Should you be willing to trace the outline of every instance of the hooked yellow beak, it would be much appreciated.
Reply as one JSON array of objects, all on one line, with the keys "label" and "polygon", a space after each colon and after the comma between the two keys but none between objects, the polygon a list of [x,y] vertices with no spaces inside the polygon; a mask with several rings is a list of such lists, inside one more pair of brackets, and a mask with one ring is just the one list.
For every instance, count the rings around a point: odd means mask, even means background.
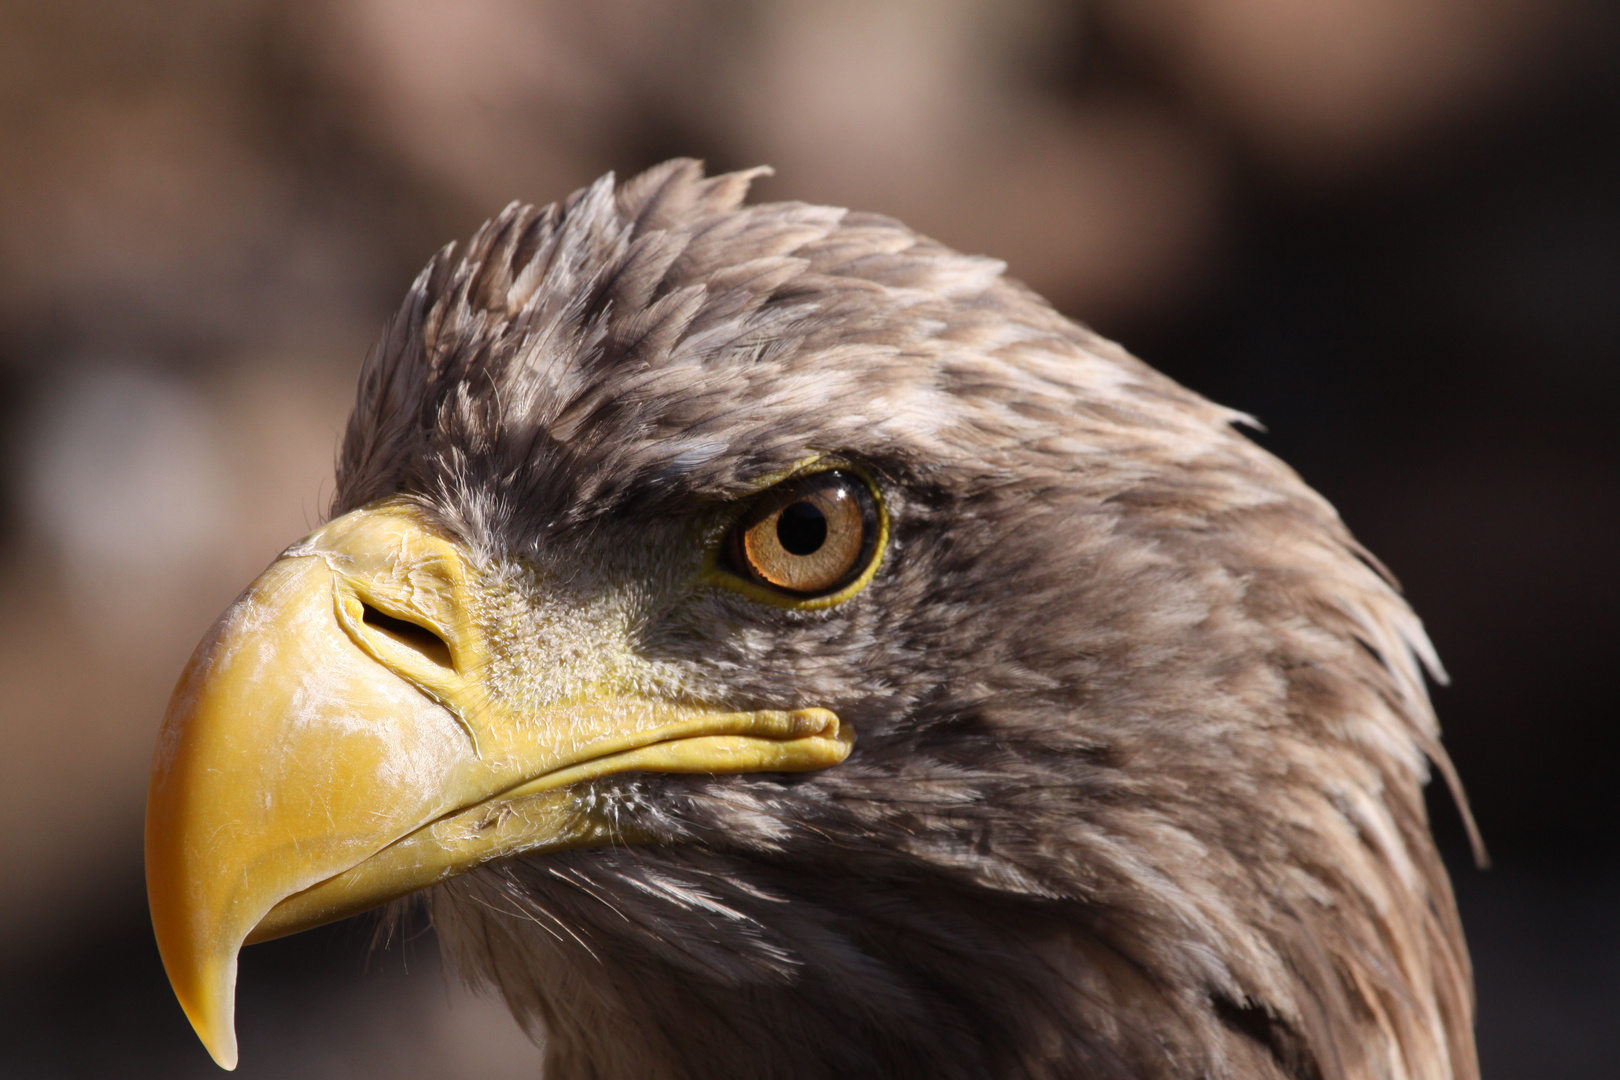
[{"label": "hooked yellow beak", "polygon": [[477,575],[463,550],[406,506],[384,505],[340,517],[289,549],[219,619],[195,652],[174,692],[157,745],[147,804],[146,857],[149,901],[158,944],[176,996],[208,1050],[223,1068],[235,1068],[234,993],[238,948],[345,917],[503,856],[524,851],[634,841],[576,804],[570,785],[630,770],[708,773],[817,770],[844,760],[852,740],[827,710],[722,712],[681,704],[607,695],[520,713],[489,695],[482,678],[491,656],[490,628],[478,624]]}]

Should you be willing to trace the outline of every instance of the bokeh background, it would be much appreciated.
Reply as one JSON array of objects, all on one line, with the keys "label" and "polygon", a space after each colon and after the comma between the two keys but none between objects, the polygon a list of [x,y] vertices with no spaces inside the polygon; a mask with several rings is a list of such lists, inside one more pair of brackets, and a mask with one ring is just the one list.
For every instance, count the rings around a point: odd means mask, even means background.
[{"label": "bokeh background", "polygon": [[[1188,385],[1261,418],[1267,443],[1303,472],[1403,579],[1454,677],[1436,699],[1496,865],[1474,870],[1446,798],[1431,803],[1454,873],[1478,968],[1481,1048],[1489,1080],[1620,1077],[1620,94],[1620,17],[1606,4],[1569,0],[5,0],[0,5],[0,1022],[0,1078],[217,1076],[172,1000],[149,935],[141,880],[140,823],[149,750],[172,681],[207,624],[279,549],[320,520],[358,363],[418,267],[513,198],[546,203],[612,168],[624,176],[676,153],[704,157],[714,169],[774,164],[756,193],[888,212],[958,248],[1005,258],[1012,273]],[[500,1007],[444,984],[430,937],[370,954],[368,928],[344,925],[246,951],[240,1003],[244,1077],[525,1077],[540,1060]]]}]

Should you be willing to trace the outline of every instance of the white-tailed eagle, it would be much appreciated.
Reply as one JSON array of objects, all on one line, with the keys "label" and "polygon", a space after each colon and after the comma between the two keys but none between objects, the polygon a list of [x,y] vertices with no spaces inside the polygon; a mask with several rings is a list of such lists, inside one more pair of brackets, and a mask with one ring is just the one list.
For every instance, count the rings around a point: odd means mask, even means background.
[{"label": "white-tailed eagle", "polygon": [[157,938],[179,1001],[220,1064],[234,1065],[233,998],[238,948],[422,892],[446,955],[542,1035],[553,1080],[821,1078],[1474,1080],[1469,961],[1421,795],[1432,761],[1449,774],[1422,673],[1437,666],[1417,617],[1324,499],[1233,427],[1244,418],[1180,387],[1004,277],[999,262],[957,254],[887,218],[798,203],[744,205],[751,172],[706,178],[694,161],[672,161],[619,186],[609,177],[546,209],[514,206],[424,270],[363,369],[328,523],[290,547],[217,622],[181,677],[157,749],[146,824],[149,891]]}]

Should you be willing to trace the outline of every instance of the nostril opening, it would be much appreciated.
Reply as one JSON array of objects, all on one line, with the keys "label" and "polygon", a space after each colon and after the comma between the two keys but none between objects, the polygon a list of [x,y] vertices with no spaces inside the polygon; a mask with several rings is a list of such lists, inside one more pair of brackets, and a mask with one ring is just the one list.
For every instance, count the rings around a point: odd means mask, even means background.
[{"label": "nostril opening", "polygon": [[400,644],[416,650],[437,665],[447,668],[452,667],[450,648],[446,642],[434,632],[418,624],[389,615],[367,604],[362,604],[364,622],[382,632]]}]

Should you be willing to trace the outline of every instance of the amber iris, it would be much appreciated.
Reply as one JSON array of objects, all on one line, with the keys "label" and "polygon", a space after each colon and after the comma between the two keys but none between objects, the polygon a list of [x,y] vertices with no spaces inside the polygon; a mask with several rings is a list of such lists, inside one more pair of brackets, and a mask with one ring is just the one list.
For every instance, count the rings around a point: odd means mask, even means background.
[{"label": "amber iris", "polygon": [[814,596],[833,592],[860,576],[874,555],[878,534],[878,510],[870,488],[860,477],[843,470],[828,470],[789,481],[763,494],[731,531],[727,555],[734,571],[755,582],[796,596]]}]

